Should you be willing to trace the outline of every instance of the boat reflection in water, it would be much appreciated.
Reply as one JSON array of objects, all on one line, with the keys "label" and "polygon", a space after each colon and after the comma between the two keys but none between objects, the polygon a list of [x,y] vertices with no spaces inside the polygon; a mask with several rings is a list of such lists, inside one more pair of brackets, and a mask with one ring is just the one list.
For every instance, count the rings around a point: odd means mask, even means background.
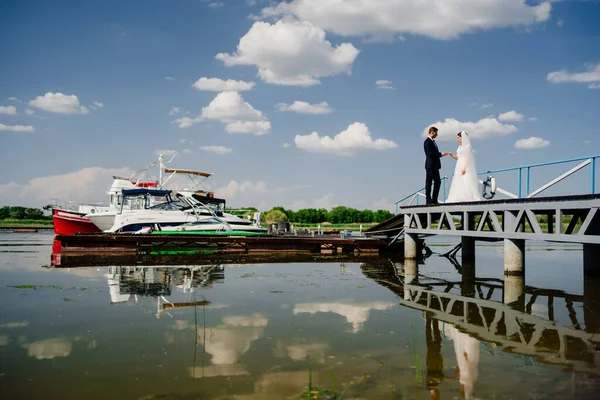
[{"label": "boat reflection in water", "polygon": [[[362,272],[400,296],[400,305],[421,311],[424,320],[427,349],[425,382],[433,399],[440,398],[440,385],[447,380],[459,380],[461,395],[468,399],[473,398],[480,369],[480,353],[482,348],[492,352],[501,351],[526,358],[537,364],[562,366],[565,371],[584,373],[597,383],[600,378],[600,316],[596,311],[600,302],[600,296],[593,280],[585,282],[584,296],[571,294],[558,290],[524,286],[524,277],[507,277],[503,280],[490,278],[474,278],[474,265],[463,266],[453,258],[449,259],[463,278],[459,281],[451,281],[418,274],[418,262],[408,260],[403,264],[375,265],[361,264]],[[454,373],[448,373],[442,354],[443,338],[452,341],[457,367]]]},{"label": "boat reflection in water", "polygon": [[108,267],[108,271],[105,276],[108,282],[111,304],[127,302],[136,303],[146,303],[148,298],[156,298],[157,304],[156,317],[160,317],[165,310],[183,307],[203,306],[211,303],[206,299],[198,301],[196,297],[197,288],[212,287],[213,281],[224,279],[224,267],[217,265],[209,265],[207,266],[181,267],[148,267],[118,266]]}]

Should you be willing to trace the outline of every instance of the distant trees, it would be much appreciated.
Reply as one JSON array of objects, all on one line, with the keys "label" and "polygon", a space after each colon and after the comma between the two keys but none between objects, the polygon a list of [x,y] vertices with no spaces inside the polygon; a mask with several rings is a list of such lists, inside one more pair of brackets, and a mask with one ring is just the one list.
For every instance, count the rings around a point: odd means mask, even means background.
[{"label": "distant trees", "polygon": [[[366,223],[377,223],[382,222],[394,216],[392,213],[386,210],[378,210],[374,212],[371,210],[359,210],[342,206],[335,207],[329,211],[325,209],[317,209],[313,208],[301,209],[297,211],[287,210],[280,206],[271,209],[263,214],[263,220],[268,221],[285,220],[293,223],[314,224],[329,222],[333,224]],[[272,219],[275,215],[280,219]]]},{"label": "distant trees", "polygon": [[4,206],[0,208],[0,220],[6,219],[23,220],[47,220],[52,218],[44,214],[43,210],[36,208],[28,208],[20,206]]}]

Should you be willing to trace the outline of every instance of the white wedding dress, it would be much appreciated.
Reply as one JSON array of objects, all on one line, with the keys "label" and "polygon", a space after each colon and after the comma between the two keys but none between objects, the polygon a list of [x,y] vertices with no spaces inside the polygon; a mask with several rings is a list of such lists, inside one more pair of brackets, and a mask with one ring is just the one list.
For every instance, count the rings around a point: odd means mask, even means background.
[{"label": "white wedding dress", "polygon": [[[462,143],[458,148],[456,153],[458,160],[457,160],[450,190],[445,203],[480,201],[483,200],[481,193],[481,187],[477,175],[475,159],[468,134],[461,131]],[[464,168],[465,174],[461,174]]]}]

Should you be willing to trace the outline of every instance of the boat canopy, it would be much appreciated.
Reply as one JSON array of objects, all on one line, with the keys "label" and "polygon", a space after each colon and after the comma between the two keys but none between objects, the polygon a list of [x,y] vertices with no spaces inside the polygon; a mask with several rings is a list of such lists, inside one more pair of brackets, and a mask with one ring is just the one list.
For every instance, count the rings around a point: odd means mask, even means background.
[{"label": "boat canopy", "polygon": [[164,196],[168,195],[173,191],[169,190],[164,190],[145,188],[137,188],[135,189],[123,189],[122,192],[123,196],[132,196],[148,194],[154,196]]},{"label": "boat canopy", "polygon": [[178,174],[185,174],[196,175],[201,176],[207,178],[213,175],[214,174],[199,171],[182,169],[165,169],[164,171],[165,173]]},{"label": "boat canopy", "polygon": [[192,194],[192,198],[204,204],[223,205],[223,207],[226,203],[226,200],[224,199],[207,196],[203,196],[197,193],[193,193],[195,194]]}]

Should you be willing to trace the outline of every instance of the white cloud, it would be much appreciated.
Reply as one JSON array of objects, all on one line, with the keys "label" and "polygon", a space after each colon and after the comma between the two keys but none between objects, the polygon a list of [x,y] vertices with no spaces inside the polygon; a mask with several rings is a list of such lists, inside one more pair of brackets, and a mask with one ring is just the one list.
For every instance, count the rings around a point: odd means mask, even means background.
[{"label": "white cloud", "polygon": [[180,113],[180,108],[178,107],[171,107],[173,108],[169,111],[169,115],[171,116],[176,115]]},{"label": "white cloud", "polygon": [[294,141],[297,147],[301,149],[313,152],[324,152],[342,155],[352,155],[358,151],[367,149],[378,150],[385,150],[398,147],[393,141],[385,139],[379,139],[373,140],[367,126],[363,123],[355,122],[346,129],[333,137],[326,136],[320,137],[316,131],[308,135],[296,135]]},{"label": "white cloud", "polygon": [[290,144],[286,142],[285,141],[282,145],[283,148],[289,148],[290,146]]},{"label": "white cloud", "polygon": [[269,121],[235,121],[226,124],[225,129],[228,133],[235,134],[253,134],[259,136],[268,134],[270,130],[271,126]]},{"label": "white cloud", "polygon": [[427,136],[429,128],[433,126],[437,127],[439,131],[439,140],[456,140],[456,134],[461,131],[467,131],[472,138],[484,138],[490,136],[504,136],[519,131],[516,126],[509,124],[504,124],[500,122],[495,118],[491,117],[487,117],[475,122],[466,121],[466,122],[459,121],[453,118],[446,118],[443,122],[441,121],[436,122],[425,127],[422,134],[423,138]]},{"label": "white cloud", "polygon": [[35,128],[33,126],[29,126],[17,125],[11,126],[0,123],[0,131],[4,131],[23,132],[35,132]]},{"label": "white cloud", "polygon": [[188,149],[183,149],[182,152],[184,154],[193,154],[192,150]]},{"label": "white cloud", "polygon": [[200,117],[190,118],[192,117],[180,117],[182,118],[177,118],[174,122],[178,124],[179,128],[184,129],[182,128],[187,128],[191,126],[196,123],[203,121],[204,120]]},{"label": "white cloud", "polygon": [[200,146],[199,148],[202,150],[213,153],[223,155],[232,153],[232,149],[227,147],[221,146]]},{"label": "white cloud", "polygon": [[328,31],[344,36],[366,36],[371,40],[385,40],[404,35],[421,35],[437,39],[454,39],[466,33],[497,28],[527,26],[548,20],[550,16],[551,6],[547,1],[529,6],[525,0],[486,0],[434,1],[412,0],[342,0],[334,1],[312,0],[293,0],[288,3],[284,2],[263,9],[261,14],[263,18],[274,16],[291,15],[303,21],[308,21]]},{"label": "white cloud", "polygon": [[11,115],[15,115],[17,114],[17,110],[16,107],[11,105],[12,106],[0,106],[0,114]]},{"label": "white cloud", "polygon": [[94,110],[96,110],[104,107],[104,104],[102,102],[94,101],[89,107]]},{"label": "white cloud", "polygon": [[224,91],[247,91],[251,90],[256,85],[255,82],[238,81],[230,79],[224,80],[217,78],[210,78],[202,77],[196,81],[193,85],[194,88],[198,90],[213,91],[221,92]]},{"label": "white cloud", "polygon": [[8,100],[10,101],[19,102],[17,103],[22,103],[24,102],[19,99],[15,97],[9,97]]},{"label": "white cloud", "polygon": [[91,203],[102,202],[106,203],[108,199],[106,193],[112,182],[112,176],[129,176],[133,172],[130,168],[110,169],[95,167],[89,167],[76,171],[59,175],[47,176],[35,178],[23,184],[12,182],[5,184],[0,184],[0,204],[11,204],[16,201],[23,206],[38,207],[49,203],[54,199]]},{"label": "white cloud", "polygon": [[481,107],[483,109],[489,108],[493,106],[493,103],[484,103],[486,104],[482,104]]},{"label": "white cloud", "polygon": [[240,207],[245,206],[252,205],[262,210],[267,210],[277,205],[285,205],[286,200],[291,196],[297,198],[299,194],[307,191],[310,186],[298,184],[290,186],[278,187],[269,187],[266,182],[262,181],[255,182],[247,180],[240,182],[232,179],[225,187],[221,187],[214,190],[216,197],[227,199],[229,205],[235,204]]},{"label": "white cloud", "polygon": [[537,117],[530,117],[529,120],[530,121],[534,122],[539,120],[538,119]]},{"label": "white cloud", "polygon": [[380,89],[396,89],[392,86],[392,82],[388,80],[377,80],[375,83],[376,87]]},{"label": "white cloud", "polygon": [[521,139],[515,142],[514,147],[518,149],[537,149],[546,147],[550,145],[550,142],[539,137],[530,137],[526,139]]},{"label": "white cloud", "polygon": [[86,114],[90,111],[86,107],[80,106],[78,97],[75,95],[68,95],[61,93],[54,93],[48,92],[43,96],[39,96],[35,99],[30,101],[29,105],[43,110],[48,112],[68,115],[71,114]]},{"label": "white cloud", "polygon": [[208,106],[202,108],[201,115],[194,117],[185,117],[176,119],[175,122],[178,123],[180,128],[186,128],[196,123],[209,119],[218,120],[225,124],[225,130],[229,133],[251,133],[257,135],[263,135],[268,134],[271,127],[267,118],[263,115],[261,111],[254,109],[249,103],[245,102],[243,98],[238,92],[232,91],[218,93]]},{"label": "white cloud", "polygon": [[208,4],[209,7],[214,8],[220,8],[224,6],[224,2],[218,1],[216,2],[212,2]]},{"label": "white cloud", "polygon": [[166,76],[165,79],[166,80],[172,81],[176,79],[175,78],[170,76]]},{"label": "white cloud", "polygon": [[34,115],[35,112],[33,111],[35,110],[27,109],[26,108],[25,113],[28,115]]},{"label": "white cloud", "polygon": [[320,103],[311,105],[307,102],[301,101],[295,101],[291,105],[286,103],[279,103],[275,106],[281,111],[286,111],[295,112],[301,114],[330,114],[333,110],[329,107],[328,103],[324,101]]},{"label": "white cloud", "polygon": [[271,84],[301,86],[310,86],[320,83],[319,78],[351,72],[351,67],[359,52],[351,43],[343,43],[334,48],[329,41],[325,40],[325,30],[308,22],[281,20],[272,25],[266,22],[255,22],[248,32],[241,38],[235,54],[220,53],[215,57],[224,62],[226,66],[241,65],[253,65],[257,67],[259,77],[264,81]]},{"label": "white cloud", "polygon": [[552,72],[547,75],[547,80],[552,83],[563,83],[567,82],[588,83],[588,88],[592,89],[596,89],[600,88],[600,63],[596,64],[592,64],[586,65],[587,72],[571,73],[565,70],[561,70]]},{"label": "white cloud", "polygon": [[499,114],[498,119],[500,121],[507,121],[514,122],[523,121],[524,117],[525,116],[513,110],[507,112]]}]

